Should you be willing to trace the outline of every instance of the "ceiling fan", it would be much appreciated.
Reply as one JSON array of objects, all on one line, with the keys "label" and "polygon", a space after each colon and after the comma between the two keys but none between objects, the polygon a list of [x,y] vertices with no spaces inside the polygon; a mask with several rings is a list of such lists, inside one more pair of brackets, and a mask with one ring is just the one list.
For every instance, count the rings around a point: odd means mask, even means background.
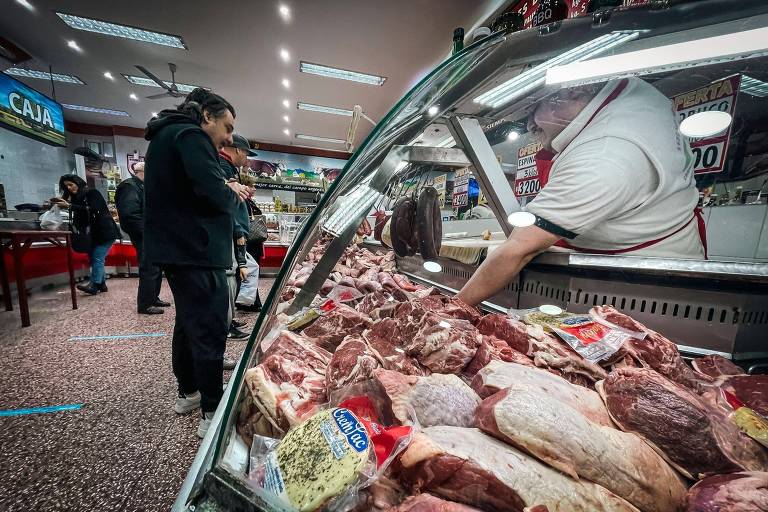
[{"label": "ceiling fan", "polygon": [[159,99],[168,97],[177,98],[184,97],[185,93],[180,92],[175,81],[175,73],[177,69],[176,65],[172,63],[167,63],[172,77],[170,86],[147,69],[140,65],[136,65],[135,67],[155,83],[166,91],[166,92],[154,95],[147,96],[146,99]]}]

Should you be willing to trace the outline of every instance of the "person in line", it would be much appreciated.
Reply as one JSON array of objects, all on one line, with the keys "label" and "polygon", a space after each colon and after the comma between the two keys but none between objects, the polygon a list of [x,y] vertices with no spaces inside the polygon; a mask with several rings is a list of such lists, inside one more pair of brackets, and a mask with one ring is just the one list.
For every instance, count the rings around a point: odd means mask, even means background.
[{"label": "person in line", "polygon": [[[247,333],[238,328],[244,325],[234,320],[235,303],[242,281],[247,278],[248,273],[246,257],[246,244],[249,231],[249,211],[247,201],[243,201],[239,206],[233,218],[233,237],[235,261],[235,265],[232,270],[230,280],[234,280],[234,284],[230,286],[230,314],[231,320],[228,338],[241,339],[248,337]],[[224,148],[219,152],[219,161],[225,180],[239,182],[239,169],[246,165],[248,156],[256,156],[247,139],[239,134],[234,134],[232,145]]]},{"label": "person in line", "polygon": [[174,298],[176,315],[172,344],[173,370],[178,382],[179,393],[173,409],[180,414],[190,413],[199,407],[202,413],[197,433],[200,438],[205,436],[223,393],[223,361],[229,323],[228,317],[229,303],[226,270],[232,266],[232,218],[240,202],[251,194],[250,190],[236,182],[228,182],[222,178],[217,155],[220,149],[232,143],[235,119],[235,108],[218,94],[199,88],[189,93],[184,102],[175,109],[164,110],[147,124],[145,138],[150,141],[146,156],[144,255],[148,262],[163,269]]},{"label": "person in line", "polygon": [[62,175],[59,181],[59,187],[62,198],[52,198],[51,202],[63,209],[70,209],[72,213],[72,221],[82,234],[90,229],[91,241],[91,247],[88,254],[91,268],[89,283],[76,285],[78,289],[90,295],[107,292],[105,266],[106,257],[116,239],[120,238],[120,232],[114,221],[103,196],[99,191],[88,187],[84,179],[74,174]]},{"label": "person in line", "polygon": [[169,307],[170,303],[161,300],[159,296],[162,280],[162,272],[158,267],[148,264],[143,256],[144,234],[144,175],[145,165],[143,161],[133,165],[133,175],[120,183],[116,188],[115,201],[119,216],[120,226],[129,236],[136,251],[139,267],[139,280],[137,296],[137,311],[141,314],[163,314],[163,307]]},{"label": "person in line", "polygon": [[[246,250],[254,259],[260,266],[264,253],[264,240],[259,239],[249,238],[246,243]],[[252,197],[246,202],[249,212],[249,222],[255,222],[256,217],[260,217],[264,215]],[[260,312],[262,305],[258,291],[253,305],[249,306],[236,304],[237,309],[253,312]],[[251,187],[255,183],[255,179],[250,175],[243,171],[240,176],[240,182]]]},{"label": "person in line", "polygon": [[507,285],[534,256],[554,245],[586,253],[698,259],[706,259],[706,232],[694,180],[693,165],[688,142],[682,138],[670,99],[638,77],[563,89],[536,104],[528,118],[528,129],[544,146],[535,156],[541,191],[524,209],[535,217],[535,225],[515,228],[509,238],[490,254],[457,296],[468,304],[475,305],[490,297]]}]

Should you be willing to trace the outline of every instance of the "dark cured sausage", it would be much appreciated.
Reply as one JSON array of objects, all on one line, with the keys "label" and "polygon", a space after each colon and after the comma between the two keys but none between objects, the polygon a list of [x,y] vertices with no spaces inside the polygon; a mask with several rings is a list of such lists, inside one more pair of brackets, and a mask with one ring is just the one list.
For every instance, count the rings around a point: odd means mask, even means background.
[{"label": "dark cured sausage", "polygon": [[393,249],[399,257],[412,256],[416,253],[417,246],[412,244],[416,228],[415,224],[416,202],[412,197],[408,196],[399,199],[395,205],[390,224],[390,233]]},{"label": "dark cured sausage", "polygon": [[441,246],[442,234],[442,223],[437,190],[432,187],[426,187],[421,190],[419,197],[416,215],[416,225],[419,236],[419,251],[422,257],[426,261],[435,261],[438,257]]}]

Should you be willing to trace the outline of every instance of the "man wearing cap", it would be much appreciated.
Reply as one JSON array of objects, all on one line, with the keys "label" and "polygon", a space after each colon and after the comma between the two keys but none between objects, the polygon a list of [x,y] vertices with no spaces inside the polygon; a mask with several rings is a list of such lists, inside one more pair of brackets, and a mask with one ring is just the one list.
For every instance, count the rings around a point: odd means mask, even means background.
[{"label": "man wearing cap", "polygon": [[143,258],[144,220],[144,174],[145,166],[144,162],[139,162],[133,165],[133,175],[120,183],[116,188],[115,201],[119,216],[121,229],[128,234],[136,251],[139,268],[139,280],[137,296],[137,309],[139,314],[163,314],[163,307],[170,307],[169,303],[162,301],[159,297],[162,280],[162,272],[158,267],[149,263]]},{"label": "man wearing cap", "polygon": [[[233,234],[235,261],[235,267],[231,273],[230,300],[230,313],[231,319],[228,337],[238,339],[245,338],[248,334],[238,329],[243,325],[234,320],[235,302],[241,283],[248,275],[246,260],[246,244],[249,231],[250,218],[246,201],[240,203],[233,217]],[[239,169],[246,164],[248,156],[256,156],[247,139],[240,134],[233,134],[232,144],[223,148],[219,154],[220,165],[225,179],[229,181],[238,181]]]}]

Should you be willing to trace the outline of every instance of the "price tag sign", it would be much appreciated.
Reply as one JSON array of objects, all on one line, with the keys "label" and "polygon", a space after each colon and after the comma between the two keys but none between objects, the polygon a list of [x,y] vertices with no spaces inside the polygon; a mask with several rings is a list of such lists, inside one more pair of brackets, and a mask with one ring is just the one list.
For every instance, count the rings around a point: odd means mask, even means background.
[{"label": "price tag sign", "polygon": [[452,200],[452,208],[458,208],[468,206],[468,197],[470,173],[469,168],[457,170],[454,176],[454,186]]},{"label": "price tag sign", "polygon": [[542,145],[538,142],[534,142],[520,147],[518,151],[518,157],[517,170],[514,185],[514,192],[517,198],[537,195],[541,188],[535,162],[535,154],[542,149]]},{"label": "price tag sign", "polygon": [[440,208],[445,208],[446,194],[447,175],[443,174],[435,177],[432,181],[432,185],[438,193],[438,197],[439,203]]},{"label": "price tag sign", "polygon": [[[679,123],[693,115],[701,112],[714,111],[726,112],[734,116],[741,75],[736,75],[714,82],[704,87],[677,95],[672,98]],[[695,175],[721,172],[724,167],[731,131],[731,126],[726,131],[718,135],[704,139],[694,139],[690,140],[691,151],[694,159],[694,171]]]}]

